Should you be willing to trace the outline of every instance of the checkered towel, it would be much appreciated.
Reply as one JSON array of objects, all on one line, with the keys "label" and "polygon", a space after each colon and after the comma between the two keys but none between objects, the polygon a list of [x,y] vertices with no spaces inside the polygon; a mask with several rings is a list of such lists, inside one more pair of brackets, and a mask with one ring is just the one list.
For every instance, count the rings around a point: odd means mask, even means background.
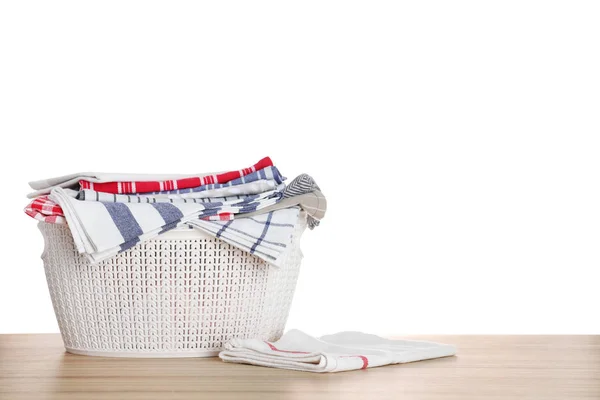
[{"label": "checkered towel", "polygon": [[287,254],[286,250],[292,241],[292,235],[298,223],[302,223],[306,220],[305,212],[301,216],[299,207],[290,207],[261,214],[247,218],[242,215],[238,218],[226,222],[222,221],[210,221],[197,219],[188,221],[188,225],[206,232],[234,246],[257,256],[276,266],[281,266]]},{"label": "checkered towel", "polygon": [[48,196],[41,196],[36,198],[25,208],[24,212],[36,220],[48,223],[66,223],[63,212],[60,206],[48,198]]},{"label": "checkered towel", "polygon": [[343,332],[318,338],[310,336],[298,330],[290,330],[282,336],[280,340],[272,343],[257,339],[232,339],[218,356],[224,361],[268,367],[321,373],[328,372],[338,372],[371,368],[387,365],[412,362],[455,355],[456,348],[450,345],[422,341],[400,340],[389,340],[375,335],[358,332]]},{"label": "checkered towel", "polygon": [[92,262],[98,262],[130,248],[136,244],[188,222],[202,218],[230,220],[236,214],[253,212],[274,204],[281,199],[281,193],[276,191],[266,192],[262,194],[219,199],[203,202],[185,202],[181,201],[169,202],[123,203],[117,202],[83,201],[73,198],[62,188],[54,188],[49,198],[60,206],[69,225],[76,245],[79,252],[87,254]]}]

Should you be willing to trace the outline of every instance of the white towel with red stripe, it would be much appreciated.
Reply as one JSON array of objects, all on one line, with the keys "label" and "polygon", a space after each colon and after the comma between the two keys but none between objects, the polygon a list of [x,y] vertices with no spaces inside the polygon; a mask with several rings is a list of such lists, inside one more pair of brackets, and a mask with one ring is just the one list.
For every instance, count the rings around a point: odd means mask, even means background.
[{"label": "white towel with red stripe", "polygon": [[174,191],[190,189],[192,191],[202,191],[208,188],[215,189],[215,184],[221,187],[263,179],[274,179],[281,183],[284,179],[273,165],[272,160],[266,156],[251,167],[227,172],[189,175],[173,174],[137,174],[103,173],[92,172],[78,173],[30,182],[30,187],[36,191],[29,194],[29,199],[48,194],[55,188],[89,189],[101,192],[121,194],[145,193],[163,191]]},{"label": "white towel with red stripe", "polygon": [[81,180],[93,183],[101,182],[128,181],[160,181],[186,178],[192,176],[205,176],[215,173],[195,174],[152,174],[112,173],[90,172],[80,172],[72,174],[29,182],[30,187],[36,191],[27,195],[28,198],[34,198],[41,195],[49,194],[53,188],[59,187],[64,188],[77,188],[78,190]]},{"label": "white towel with red stripe", "polygon": [[318,338],[313,337],[298,330],[290,330],[282,336],[278,342],[269,342],[256,339],[233,339],[225,345],[225,349],[218,355],[223,361],[228,362],[320,373],[327,372],[337,372],[377,367],[387,365],[412,362],[456,355],[456,348],[451,345],[423,341],[401,340],[390,340],[375,335],[358,332],[343,332]]}]

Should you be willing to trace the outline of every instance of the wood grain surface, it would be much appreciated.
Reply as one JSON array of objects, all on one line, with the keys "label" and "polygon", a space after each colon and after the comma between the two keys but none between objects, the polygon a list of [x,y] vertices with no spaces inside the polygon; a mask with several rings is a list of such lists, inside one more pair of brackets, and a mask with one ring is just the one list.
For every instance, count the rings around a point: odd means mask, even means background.
[{"label": "wood grain surface", "polygon": [[455,344],[459,349],[458,356],[415,363],[333,374],[315,374],[243,365],[225,364],[216,358],[168,359],[133,359],[90,357],[65,353],[60,334],[38,334],[34,335],[0,335],[0,400],[43,399],[216,399],[400,399],[404,400],[419,399],[532,399],[559,400],[600,399],[600,336],[421,336],[412,338]]}]

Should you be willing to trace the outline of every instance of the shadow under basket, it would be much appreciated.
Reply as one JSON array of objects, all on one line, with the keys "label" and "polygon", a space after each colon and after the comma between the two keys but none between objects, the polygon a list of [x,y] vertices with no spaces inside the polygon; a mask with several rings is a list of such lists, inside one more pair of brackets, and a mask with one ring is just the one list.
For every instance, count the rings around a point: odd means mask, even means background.
[{"label": "shadow under basket", "polygon": [[51,298],[66,350],[75,354],[116,357],[208,357],[217,355],[225,343],[233,337],[258,338],[269,341],[277,340],[283,333],[296,285],[301,259],[300,238],[306,226],[306,214],[302,213],[282,267],[277,268],[250,254],[195,229],[171,231],[136,246],[112,258],[93,265],[76,250],[70,230],[65,224],[38,223],[45,240],[45,249],[42,257]]}]

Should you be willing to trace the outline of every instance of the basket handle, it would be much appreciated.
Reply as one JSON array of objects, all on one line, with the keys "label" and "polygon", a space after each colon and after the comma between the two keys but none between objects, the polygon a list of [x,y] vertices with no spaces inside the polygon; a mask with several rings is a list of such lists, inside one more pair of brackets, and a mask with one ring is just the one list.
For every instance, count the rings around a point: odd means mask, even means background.
[{"label": "basket handle", "polygon": [[49,245],[48,244],[48,238],[46,230],[46,228],[42,225],[47,223],[43,222],[39,221],[41,222],[38,222],[38,228],[42,234],[44,242],[44,248],[42,253],[40,257],[44,262],[47,255]]}]

